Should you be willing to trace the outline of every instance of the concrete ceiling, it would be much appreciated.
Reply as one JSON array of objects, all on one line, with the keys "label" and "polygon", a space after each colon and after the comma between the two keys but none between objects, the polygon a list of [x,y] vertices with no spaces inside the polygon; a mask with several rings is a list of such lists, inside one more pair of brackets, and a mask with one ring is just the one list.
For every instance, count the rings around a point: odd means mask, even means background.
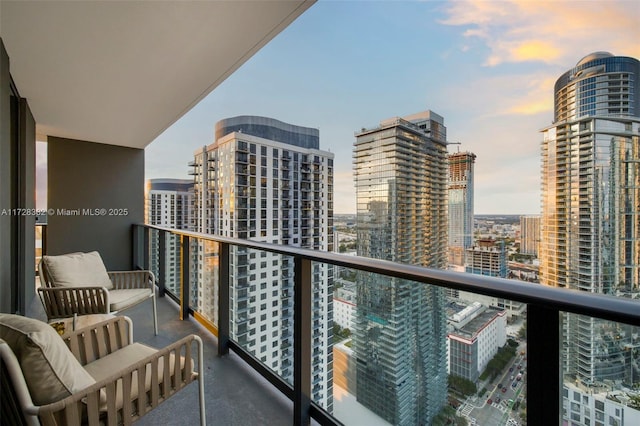
[{"label": "concrete ceiling", "polygon": [[21,96],[27,98],[36,121],[39,137],[55,136],[130,147],[143,148],[187,112],[261,48],[313,4],[316,0],[216,1],[12,1],[1,0],[0,5],[0,33],[10,59],[11,74]]}]

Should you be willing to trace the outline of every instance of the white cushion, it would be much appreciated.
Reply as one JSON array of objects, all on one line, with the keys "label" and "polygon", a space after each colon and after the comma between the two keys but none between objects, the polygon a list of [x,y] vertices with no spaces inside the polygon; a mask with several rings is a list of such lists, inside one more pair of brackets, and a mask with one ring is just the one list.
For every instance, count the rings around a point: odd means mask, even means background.
[{"label": "white cushion", "polygon": [[53,327],[41,321],[17,315],[5,314],[0,314],[0,336],[12,349],[20,365],[33,402],[37,405],[44,405],[58,401],[76,392],[86,388],[96,383],[75,358]]},{"label": "white cushion", "polygon": [[141,289],[123,289],[111,290],[109,293],[110,312],[116,312],[134,305],[143,301],[151,297],[153,292],[148,288],[143,288]]},{"label": "white cushion", "polygon": [[91,287],[96,286],[111,289],[113,286],[100,255],[97,251],[86,253],[77,253],[55,256],[43,256],[42,262],[46,268],[51,281],[51,285],[55,287]]}]

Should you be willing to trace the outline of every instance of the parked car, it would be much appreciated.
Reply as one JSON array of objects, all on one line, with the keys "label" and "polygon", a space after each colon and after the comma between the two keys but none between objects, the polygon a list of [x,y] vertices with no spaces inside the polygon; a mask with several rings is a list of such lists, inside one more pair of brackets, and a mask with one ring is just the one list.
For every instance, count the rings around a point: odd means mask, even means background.
[{"label": "parked car", "polygon": [[502,391],[501,389],[502,393],[505,393],[507,389],[506,385],[503,389],[502,387]]},{"label": "parked car", "polygon": [[493,399],[488,399],[487,402],[488,405],[491,405],[493,401],[491,400]]}]

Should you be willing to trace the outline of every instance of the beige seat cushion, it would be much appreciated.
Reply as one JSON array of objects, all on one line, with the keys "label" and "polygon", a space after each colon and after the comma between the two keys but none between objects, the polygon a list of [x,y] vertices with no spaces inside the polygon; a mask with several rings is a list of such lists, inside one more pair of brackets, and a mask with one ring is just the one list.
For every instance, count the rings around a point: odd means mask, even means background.
[{"label": "beige seat cushion", "polygon": [[[134,343],[123,348],[93,362],[85,366],[86,371],[98,382],[109,377],[116,372],[136,363],[157,352],[157,350],[153,348],[140,343]],[[131,402],[135,401],[138,397],[138,384],[137,371],[132,374],[131,391]],[[116,408],[122,408],[123,402],[122,379],[117,382],[116,395],[117,395]],[[158,361],[158,368],[157,375],[159,384],[163,384],[164,364],[162,356]],[[152,376],[150,364],[146,369],[145,382],[145,392],[151,390],[151,378]],[[169,364],[171,376],[175,370],[175,356],[170,354]],[[184,368],[185,362],[184,357],[180,357],[180,368]]]},{"label": "beige seat cushion", "polygon": [[110,312],[116,312],[120,310],[136,304],[152,296],[150,288],[143,288],[141,289],[126,289],[110,290],[109,294]]},{"label": "beige seat cushion", "polygon": [[95,384],[95,380],[87,373],[69,350],[54,328],[43,322],[18,315],[0,314],[0,336],[11,348],[19,362],[33,402],[37,405],[44,405],[58,401],[76,392]]},{"label": "beige seat cushion", "polygon": [[94,251],[87,253],[74,253],[56,256],[43,256],[42,262],[45,267],[54,287],[89,287],[96,286],[111,289],[113,286],[103,262],[98,252]]}]

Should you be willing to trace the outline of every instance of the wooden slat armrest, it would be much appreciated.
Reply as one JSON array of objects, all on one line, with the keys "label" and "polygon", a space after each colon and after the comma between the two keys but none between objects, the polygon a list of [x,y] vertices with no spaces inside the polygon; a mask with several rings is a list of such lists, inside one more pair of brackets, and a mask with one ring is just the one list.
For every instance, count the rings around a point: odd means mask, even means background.
[{"label": "wooden slat armrest", "polygon": [[53,287],[49,288],[39,288],[38,293],[49,321],[59,318],[67,318],[72,317],[76,314],[79,315],[102,314],[109,313],[109,297],[107,289],[103,287]]},{"label": "wooden slat armrest", "polygon": [[133,328],[132,321],[127,317],[123,316],[119,316],[71,332],[63,338],[65,342],[75,357],[83,366],[133,343]]},{"label": "wooden slat armrest", "polygon": [[[103,422],[107,424],[118,424],[124,420],[125,425],[139,418],[194,380],[202,378],[203,359],[202,342],[198,335],[190,335],[162,349],[140,361],[128,366],[99,382],[58,402],[38,407],[32,406],[30,413],[39,415],[44,425],[56,424],[56,418],[63,418],[66,424],[70,426],[80,425],[83,407],[86,402],[87,419],[89,426],[97,426]],[[145,388],[145,380],[147,368],[151,375],[151,389],[147,392],[138,392],[137,402],[134,407],[126,402],[122,407],[117,407],[115,402],[118,398],[117,392],[121,390],[123,395],[121,400],[130,401],[131,384],[137,380],[139,390]],[[198,372],[194,371],[192,367],[193,342],[197,344]],[[157,376],[159,361],[164,363],[162,379]],[[118,380],[123,384],[121,389],[117,386]],[[106,406],[100,399],[106,397]],[[170,368],[170,362],[174,362],[174,369]],[[185,357],[185,362],[181,363],[181,357]],[[168,356],[173,353],[174,357]]]},{"label": "wooden slat armrest", "polygon": [[153,290],[155,282],[155,276],[150,270],[138,270],[136,271],[109,271],[108,274],[112,282],[115,289],[135,289],[148,287]]}]

